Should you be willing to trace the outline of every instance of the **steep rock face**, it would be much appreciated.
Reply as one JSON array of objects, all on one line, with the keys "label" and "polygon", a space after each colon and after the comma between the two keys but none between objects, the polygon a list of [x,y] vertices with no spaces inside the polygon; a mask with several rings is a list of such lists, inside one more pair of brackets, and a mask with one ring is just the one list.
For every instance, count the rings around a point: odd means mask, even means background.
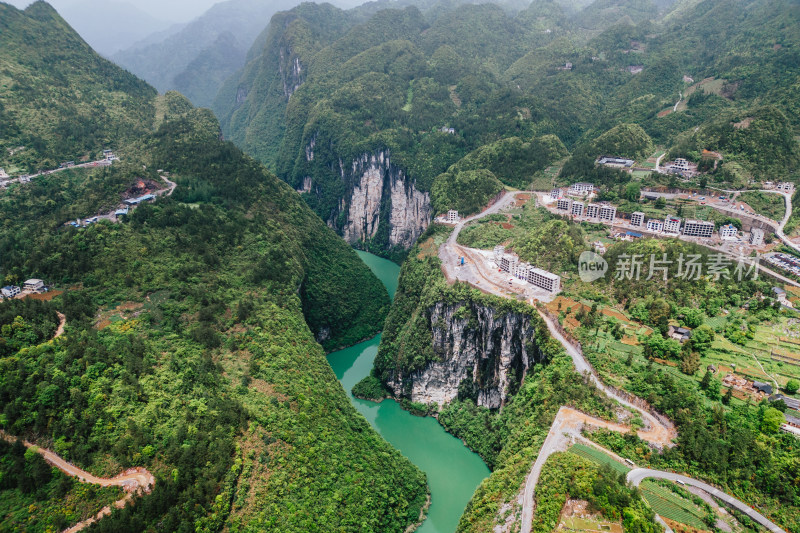
[{"label": "steep rock face", "polygon": [[429,363],[424,369],[388,382],[395,395],[407,397],[416,402],[445,404],[460,395],[473,398],[478,405],[490,408],[498,408],[505,404],[508,396],[516,392],[528,369],[538,362],[543,362],[544,357],[535,340],[538,324],[527,315],[510,312],[499,312],[493,308],[471,302],[454,304],[439,302],[428,310],[433,350],[439,361]]},{"label": "steep rock face", "polygon": [[413,181],[400,169],[392,164],[388,152],[379,151],[371,154],[364,154],[352,162],[348,169],[340,160],[339,170],[343,181],[351,186],[350,193],[342,199],[338,208],[329,218],[329,225],[336,227],[336,220],[343,220],[340,229],[343,239],[352,244],[363,243],[375,238],[381,229],[387,234],[387,246],[409,248],[430,224],[432,213],[429,193],[417,190]]},{"label": "steep rock face", "polygon": [[291,96],[303,83],[305,74],[305,70],[298,56],[294,54],[289,46],[284,45],[279,48],[279,72],[283,88],[283,93],[288,101]]}]

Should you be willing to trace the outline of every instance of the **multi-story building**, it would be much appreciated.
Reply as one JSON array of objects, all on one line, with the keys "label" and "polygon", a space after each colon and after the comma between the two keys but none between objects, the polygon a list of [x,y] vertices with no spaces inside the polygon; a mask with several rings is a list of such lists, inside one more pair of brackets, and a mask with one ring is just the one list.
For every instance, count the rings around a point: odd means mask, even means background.
[{"label": "multi-story building", "polygon": [[558,188],[553,188],[550,194],[551,198],[555,199],[559,199],[563,197],[563,193],[562,189]]},{"label": "multi-story building", "polygon": [[594,193],[594,185],[591,183],[581,182],[573,184],[569,187],[568,194],[574,195],[585,196]]},{"label": "multi-story building", "polygon": [[581,202],[574,201],[571,205],[570,214],[574,216],[578,216],[579,217],[583,215],[584,209],[584,204]]},{"label": "multi-story building", "polygon": [[750,234],[749,243],[754,246],[760,246],[764,244],[764,230],[757,228],[752,228]]},{"label": "multi-story building", "polygon": [[26,291],[35,292],[40,292],[45,289],[45,285],[43,280],[39,279],[30,279],[25,281],[23,286]]},{"label": "multi-story building", "polygon": [[599,213],[598,217],[600,221],[613,223],[616,216],[616,207],[612,205],[608,204],[604,204],[600,206]]},{"label": "multi-story building", "polygon": [[671,167],[676,170],[680,171],[684,171],[689,170],[689,164],[687,160],[682,158],[676,158]]},{"label": "multi-story building", "polygon": [[633,226],[640,227],[644,225],[645,221],[645,214],[642,212],[634,212],[631,216],[631,225]]},{"label": "multi-story building", "polygon": [[[680,234],[681,219],[677,217],[669,216],[665,220],[663,229],[664,233]],[[713,230],[713,223],[712,228]]]},{"label": "multi-story building", "polygon": [[560,292],[560,276],[531,266],[527,273],[527,281],[533,285],[544,289],[552,293]]},{"label": "multi-story building", "polygon": [[664,224],[662,221],[654,219],[649,219],[646,226],[648,231],[659,233],[664,230]]},{"label": "multi-story building", "polygon": [[12,298],[20,294],[21,290],[19,286],[10,285],[3,287],[0,291],[3,297],[8,298]]},{"label": "multi-story building", "polygon": [[557,204],[557,209],[559,210],[570,211],[571,209],[572,204],[572,200],[563,197],[558,199]]},{"label": "multi-story building", "polygon": [[594,219],[598,218],[600,209],[600,205],[598,204],[591,203],[586,206],[585,213],[585,217]]},{"label": "multi-story building", "polygon": [[515,255],[509,254],[503,254],[500,258],[498,267],[512,276],[525,281],[535,286],[554,293],[560,291],[560,276],[537,268],[527,263],[521,262]]},{"label": "multi-story building", "polygon": [[726,224],[728,225],[721,226],[719,230],[720,238],[724,239],[738,238],[738,228],[731,224]]},{"label": "multi-story building", "polygon": [[456,210],[449,210],[447,214],[447,219],[446,217],[447,222],[452,223],[458,223],[459,219],[458,211]]},{"label": "multi-story building", "polygon": [[714,223],[710,222],[694,220],[687,220],[684,225],[683,234],[687,236],[702,237],[711,237],[714,230]]}]

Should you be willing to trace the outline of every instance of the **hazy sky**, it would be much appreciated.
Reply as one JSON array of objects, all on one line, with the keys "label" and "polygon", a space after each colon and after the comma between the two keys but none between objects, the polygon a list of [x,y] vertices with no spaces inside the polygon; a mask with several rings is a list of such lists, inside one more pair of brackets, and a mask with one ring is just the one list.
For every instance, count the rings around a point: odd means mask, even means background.
[{"label": "hazy sky", "polygon": [[[176,22],[186,22],[200,15],[213,5],[222,0],[130,0],[126,2],[134,5],[158,19]],[[58,10],[66,6],[81,3],[86,3],[86,0],[48,0],[50,4]],[[34,0],[2,0],[23,9]],[[94,0],[98,5],[102,5],[106,0]]]}]

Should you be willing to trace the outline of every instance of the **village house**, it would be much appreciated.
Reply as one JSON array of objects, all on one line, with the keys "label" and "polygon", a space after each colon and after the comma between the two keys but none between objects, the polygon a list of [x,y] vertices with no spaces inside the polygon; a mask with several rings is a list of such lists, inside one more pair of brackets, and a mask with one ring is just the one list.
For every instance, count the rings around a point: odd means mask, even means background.
[{"label": "village house", "polygon": [[645,219],[645,214],[642,212],[634,212],[631,216],[631,222],[630,220],[631,225],[636,227],[640,227],[644,225]]},{"label": "village house", "polygon": [[45,290],[45,285],[42,279],[30,279],[24,282],[23,287],[24,290],[30,292],[41,292]]},{"label": "village house", "polygon": [[574,183],[569,187],[568,194],[582,196],[586,196],[594,193],[594,185],[591,183],[581,182],[579,183]]},{"label": "village house", "polygon": [[10,286],[1,287],[0,292],[2,296],[6,298],[12,298],[20,294],[21,290],[19,286],[8,285]]},{"label": "village house", "polygon": [[728,225],[721,226],[719,230],[720,237],[723,239],[734,239],[738,238],[738,228],[731,224],[726,224]]},{"label": "village house", "polygon": [[659,233],[663,231],[664,227],[664,223],[662,221],[654,219],[649,219],[646,226],[648,231]]},{"label": "village house", "polygon": [[447,219],[446,217],[447,222],[455,224],[459,222],[459,215],[457,210],[449,210],[447,214]]}]

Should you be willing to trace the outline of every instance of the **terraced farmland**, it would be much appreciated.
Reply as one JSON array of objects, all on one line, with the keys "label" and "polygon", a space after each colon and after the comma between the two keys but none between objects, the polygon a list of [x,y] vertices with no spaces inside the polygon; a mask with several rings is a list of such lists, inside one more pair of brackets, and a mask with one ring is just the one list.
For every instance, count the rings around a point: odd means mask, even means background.
[{"label": "terraced farmland", "polygon": [[691,526],[698,529],[709,529],[703,520],[704,512],[696,505],[692,502],[661,486],[650,480],[646,480],[641,483],[640,488],[644,497],[656,513],[665,518]]},{"label": "terraced farmland", "polygon": [[572,446],[569,451],[600,465],[608,465],[616,471],[625,474],[627,474],[631,469],[614,459],[610,456],[592,447],[578,443]]}]

